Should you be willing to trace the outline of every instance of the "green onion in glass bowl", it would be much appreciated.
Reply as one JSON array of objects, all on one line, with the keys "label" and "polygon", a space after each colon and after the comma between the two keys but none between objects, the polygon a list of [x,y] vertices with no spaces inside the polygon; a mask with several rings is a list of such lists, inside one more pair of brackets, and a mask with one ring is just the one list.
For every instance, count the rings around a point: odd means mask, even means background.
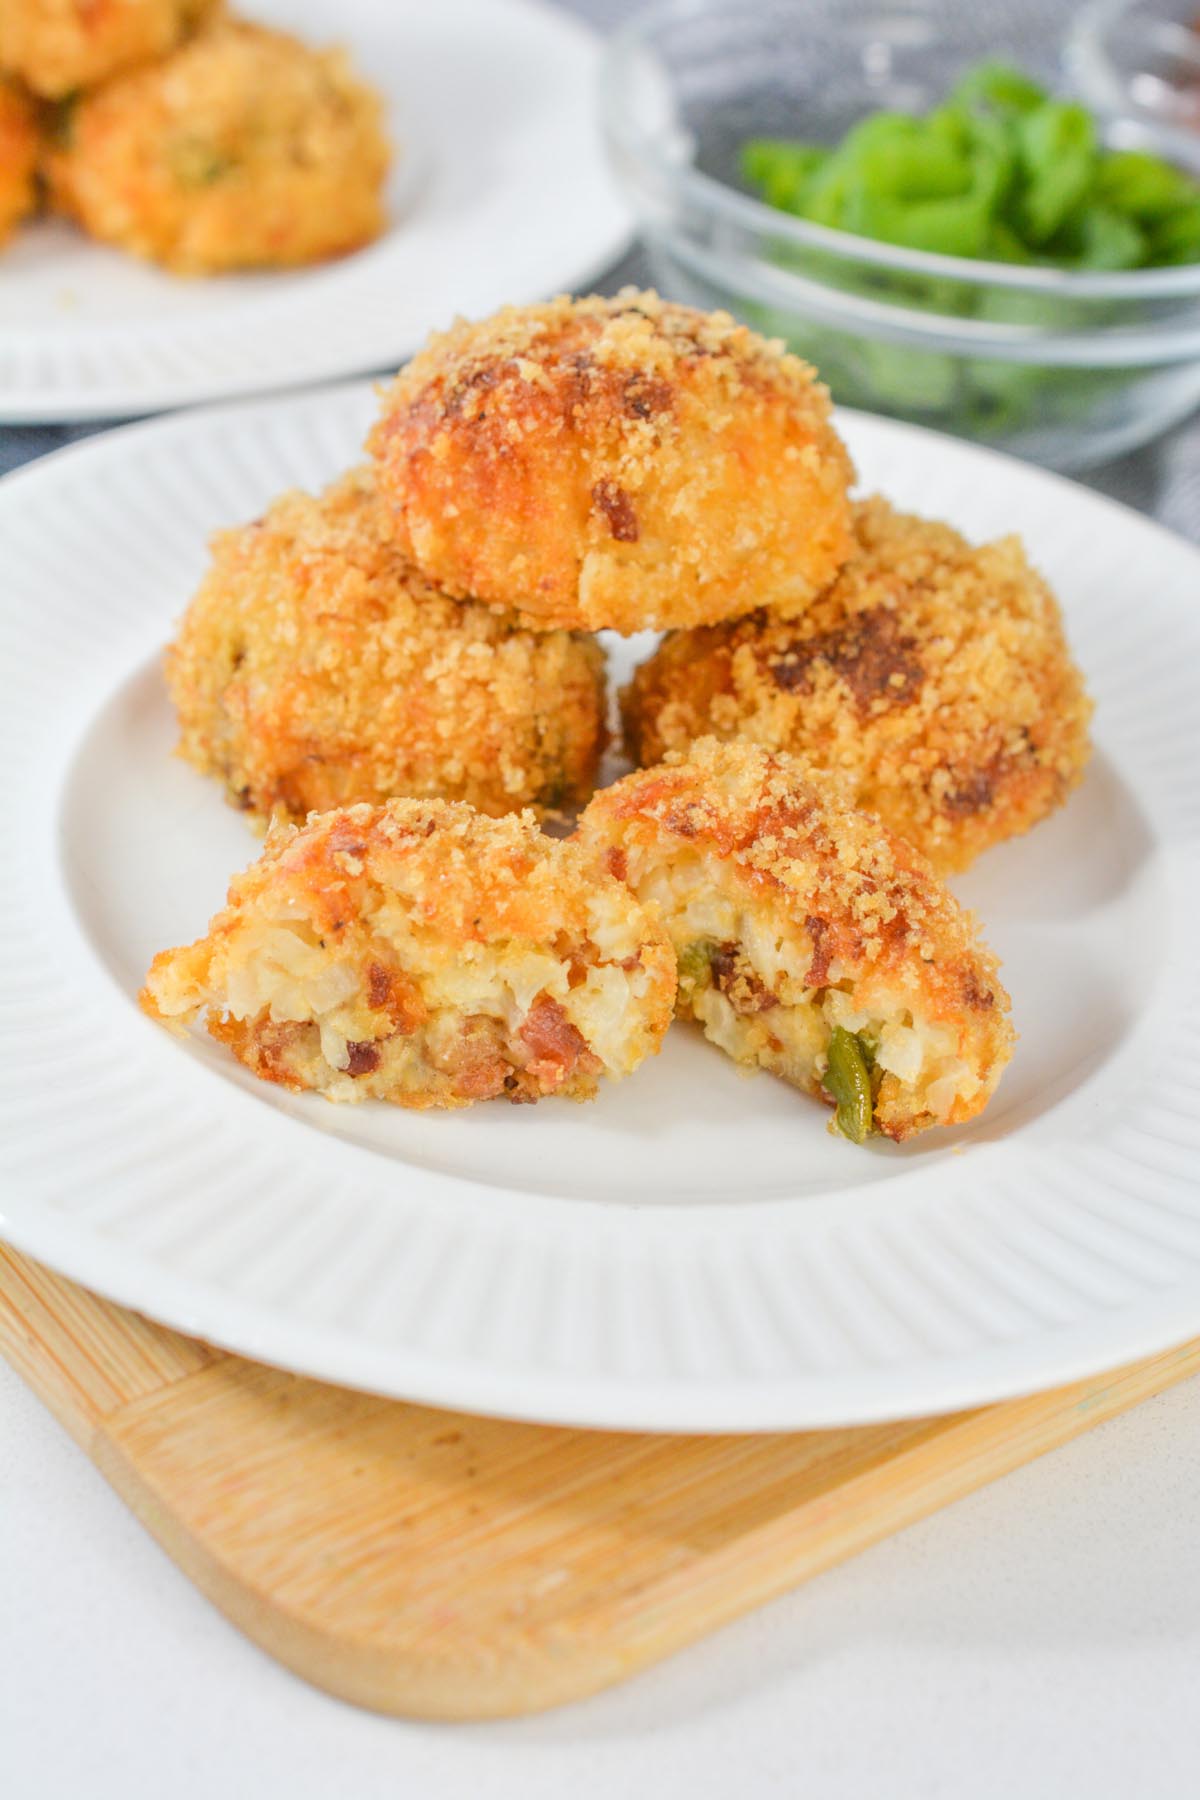
[{"label": "green onion in glass bowl", "polygon": [[883,110],[867,115],[834,147],[787,139],[750,138],[741,148],[740,167],[750,187],[771,205],[795,216],[895,245],[953,256],[1082,271],[1161,267],[1200,261],[1200,184],[1179,168],[1148,151],[1105,148],[1095,118],[1079,103],[1057,98],[1013,66],[988,60],[963,76],[944,102],[923,115]]},{"label": "green onion in glass bowl", "polygon": [[948,0],[751,0],[734,11],[714,0],[668,0],[625,28],[610,45],[601,91],[605,132],[615,169],[639,216],[660,287],[677,299],[727,308],[814,361],[840,401],[929,423],[1066,469],[1085,466],[1135,446],[1200,403],[1200,201],[1194,170],[1166,165],[1144,123],[1094,119],[1058,89],[1058,46],[1037,0],[1009,0],[989,15]]}]

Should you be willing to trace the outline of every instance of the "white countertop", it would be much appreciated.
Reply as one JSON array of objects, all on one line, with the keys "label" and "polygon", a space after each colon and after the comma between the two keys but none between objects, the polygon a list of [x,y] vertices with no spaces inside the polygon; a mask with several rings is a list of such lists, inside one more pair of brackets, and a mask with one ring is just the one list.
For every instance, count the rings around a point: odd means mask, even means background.
[{"label": "white countertop", "polygon": [[376,1719],[312,1691],[248,1644],[196,1594],[16,1377],[0,1363],[0,1789],[6,1800],[244,1800],[552,1800],[813,1796],[815,1800],[1062,1800],[1192,1799],[1200,1789],[1200,1377],[1164,1395],[879,1547],[622,1687],[583,1705],[515,1723],[449,1727]]}]

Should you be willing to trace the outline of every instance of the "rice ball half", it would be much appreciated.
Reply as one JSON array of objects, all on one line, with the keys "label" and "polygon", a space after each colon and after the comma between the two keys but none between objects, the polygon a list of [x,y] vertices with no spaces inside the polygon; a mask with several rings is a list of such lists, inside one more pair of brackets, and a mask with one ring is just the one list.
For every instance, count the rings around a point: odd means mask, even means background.
[{"label": "rice ball half", "polygon": [[674,957],[665,933],[618,880],[596,871],[576,844],[545,838],[530,815],[491,820],[461,803],[406,800],[316,814],[305,827],[276,826],[256,863],[231,883],[227,904],[197,943],[156,956],[140,1000],[150,1016],[177,1030],[206,1014],[208,1031],[259,1077],[293,1089],[312,1089],[337,1102],[375,1097],[408,1108],[455,1108],[492,1097],[527,1103],[551,1095],[590,1099],[603,1078],[621,1078],[658,1049],[672,1014],[676,982]]},{"label": "rice ball half", "polygon": [[979,941],[973,920],[942,886],[924,858],[869,814],[850,808],[835,781],[751,745],[705,739],[667,763],[632,775],[596,795],[581,819],[576,837],[598,867],[619,876],[667,928],[679,963],[679,1012],[700,1022],[706,1036],[741,1065],[766,1069],[835,1106],[835,1127],[856,1143],[880,1133],[898,1142],[931,1126],[964,1123],[984,1109],[1012,1053],[1013,1033],[995,959]]}]

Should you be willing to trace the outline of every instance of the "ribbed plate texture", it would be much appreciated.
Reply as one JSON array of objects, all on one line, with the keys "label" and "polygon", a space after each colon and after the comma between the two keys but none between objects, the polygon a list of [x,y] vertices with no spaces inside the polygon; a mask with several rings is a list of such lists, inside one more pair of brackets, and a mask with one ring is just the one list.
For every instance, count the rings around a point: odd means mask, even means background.
[{"label": "ribbed plate texture", "polygon": [[[191,414],[94,440],[0,483],[2,829],[8,875],[0,896],[0,1234],[64,1272],[162,1320],[250,1355],[386,1393],[539,1419],[659,1429],[784,1428],[932,1412],[1066,1380],[1200,1332],[1200,1020],[1196,907],[1200,828],[1200,555],[1152,524],[1060,479],[914,429],[852,415],[843,422],[864,483],[980,537],[1018,528],[1064,600],[1072,639],[1098,701],[1096,762],[1067,809],[1027,838],[992,852],[958,885],[1003,959],[1021,1043],[992,1108],[973,1128],[861,1151],[828,1136],[823,1109],[766,1077],[746,1080],[687,1028],[672,1030],[662,1057],[588,1107],[559,1104],[415,1116],[378,1105],[339,1108],[258,1085],[209,1040],[175,1041],[139,1015],[133,999],[153,951],[196,936],[257,844],[217,790],[178,762],[157,656],[203,568],[209,531],[253,516],[286,485],[317,485],[356,458],[374,400],[362,386]],[[618,676],[643,646],[614,645]]]}]

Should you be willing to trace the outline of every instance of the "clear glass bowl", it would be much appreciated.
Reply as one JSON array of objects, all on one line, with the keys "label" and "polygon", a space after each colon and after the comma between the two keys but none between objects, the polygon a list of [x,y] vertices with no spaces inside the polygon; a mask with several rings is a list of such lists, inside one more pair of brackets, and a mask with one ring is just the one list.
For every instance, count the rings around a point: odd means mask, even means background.
[{"label": "clear glass bowl", "polygon": [[1093,0],[1076,15],[1066,39],[1066,68],[1072,84],[1086,103],[1103,115],[1137,119],[1153,127],[1165,153],[1172,155],[1194,169],[1200,166],[1200,8],[1195,0]]},{"label": "clear glass bowl", "polygon": [[[774,135],[834,141],[859,117],[881,107],[923,109],[941,99],[964,68],[985,56],[1006,56],[1057,86],[1061,51],[1039,0],[1000,0],[995,10],[953,0],[766,0],[666,0],[627,25],[610,43],[602,76],[602,123],[616,175],[636,211],[659,287],[672,298],[731,311],[813,361],[840,401],[978,439],[1057,468],[1080,468],[1109,458],[1161,432],[1200,404],[1200,265],[1123,273],[1077,274],[910,251],[808,223],[769,207],[745,191],[738,174],[738,148],[749,136]],[[1158,146],[1153,127],[1143,120],[1114,117],[1105,127],[1113,144]]]}]

